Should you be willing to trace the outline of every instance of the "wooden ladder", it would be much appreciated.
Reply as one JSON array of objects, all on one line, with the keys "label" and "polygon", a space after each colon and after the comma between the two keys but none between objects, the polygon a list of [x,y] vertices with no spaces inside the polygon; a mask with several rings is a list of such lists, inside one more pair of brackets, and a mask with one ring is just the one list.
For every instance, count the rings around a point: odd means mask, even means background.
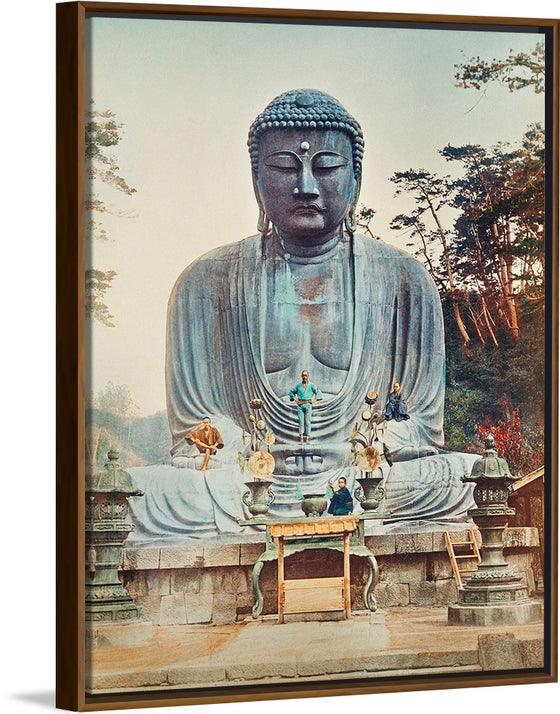
[{"label": "wooden ladder", "polygon": [[[445,537],[447,549],[450,559],[454,576],[460,590],[463,587],[462,578],[463,573],[475,572],[476,567],[460,568],[458,561],[465,559],[476,559],[477,563],[481,561],[475,530],[472,527],[469,531],[470,535],[470,540],[466,541],[452,542],[449,532],[445,531]],[[456,550],[457,547],[461,552],[457,553]],[[464,552],[467,548],[471,552]]]}]

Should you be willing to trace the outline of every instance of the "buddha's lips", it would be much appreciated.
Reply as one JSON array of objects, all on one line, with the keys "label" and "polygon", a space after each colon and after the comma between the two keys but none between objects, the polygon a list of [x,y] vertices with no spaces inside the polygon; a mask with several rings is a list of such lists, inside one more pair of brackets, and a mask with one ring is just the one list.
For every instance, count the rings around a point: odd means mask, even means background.
[{"label": "buddha's lips", "polygon": [[326,208],[325,208],[319,204],[315,203],[310,203],[308,204],[299,204],[293,209],[293,213],[305,213],[303,214],[312,213],[322,213],[326,211]]}]

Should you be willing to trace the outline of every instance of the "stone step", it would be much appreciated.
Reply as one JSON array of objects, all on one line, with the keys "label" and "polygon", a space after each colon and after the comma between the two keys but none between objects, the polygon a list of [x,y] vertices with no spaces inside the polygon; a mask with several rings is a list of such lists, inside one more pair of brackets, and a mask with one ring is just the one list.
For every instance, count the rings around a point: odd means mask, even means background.
[{"label": "stone step", "polygon": [[91,693],[197,687],[216,687],[291,680],[383,677],[387,676],[450,673],[500,669],[530,669],[543,667],[543,623],[515,627],[515,633],[506,627],[448,626],[446,608],[409,608],[382,612],[353,614],[350,620],[276,623],[275,615],[224,626],[183,626],[153,627],[152,637],[133,646],[122,640],[124,625],[106,628],[103,639],[104,647],[90,649],[87,669],[88,673],[87,690]]}]

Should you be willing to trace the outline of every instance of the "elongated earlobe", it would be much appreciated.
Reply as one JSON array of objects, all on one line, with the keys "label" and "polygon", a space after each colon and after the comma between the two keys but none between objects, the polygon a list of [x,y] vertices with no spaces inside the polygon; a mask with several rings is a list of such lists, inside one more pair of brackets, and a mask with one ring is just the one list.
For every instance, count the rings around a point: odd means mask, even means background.
[{"label": "elongated earlobe", "polygon": [[258,232],[264,237],[270,232],[270,222],[265,210],[262,198],[255,175],[253,174],[253,187],[259,210],[259,215],[257,225]]},{"label": "elongated earlobe", "polygon": [[357,177],[351,199],[344,219],[344,223],[347,231],[352,235],[356,231],[357,225],[357,221],[355,213],[359,196],[361,184],[361,172]]},{"label": "elongated earlobe", "polygon": [[270,232],[270,223],[267,215],[263,207],[259,205],[259,215],[257,225],[257,229],[260,234],[264,237],[266,235]]}]

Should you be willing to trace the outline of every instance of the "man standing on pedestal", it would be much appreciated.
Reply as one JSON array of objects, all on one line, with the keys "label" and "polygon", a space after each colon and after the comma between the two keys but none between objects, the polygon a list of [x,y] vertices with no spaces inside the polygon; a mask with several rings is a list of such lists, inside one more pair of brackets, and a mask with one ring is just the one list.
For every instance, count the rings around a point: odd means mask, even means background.
[{"label": "man standing on pedestal", "polygon": [[315,384],[309,382],[309,375],[307,370],[302,371],[302,382],[292,389],[289,394],[290,400],[295,401],[298,407],[298,422],[300,442],[309,442],[310,440],[312,417],[312,406],[316,400],[321,398],[320,392]]}]

